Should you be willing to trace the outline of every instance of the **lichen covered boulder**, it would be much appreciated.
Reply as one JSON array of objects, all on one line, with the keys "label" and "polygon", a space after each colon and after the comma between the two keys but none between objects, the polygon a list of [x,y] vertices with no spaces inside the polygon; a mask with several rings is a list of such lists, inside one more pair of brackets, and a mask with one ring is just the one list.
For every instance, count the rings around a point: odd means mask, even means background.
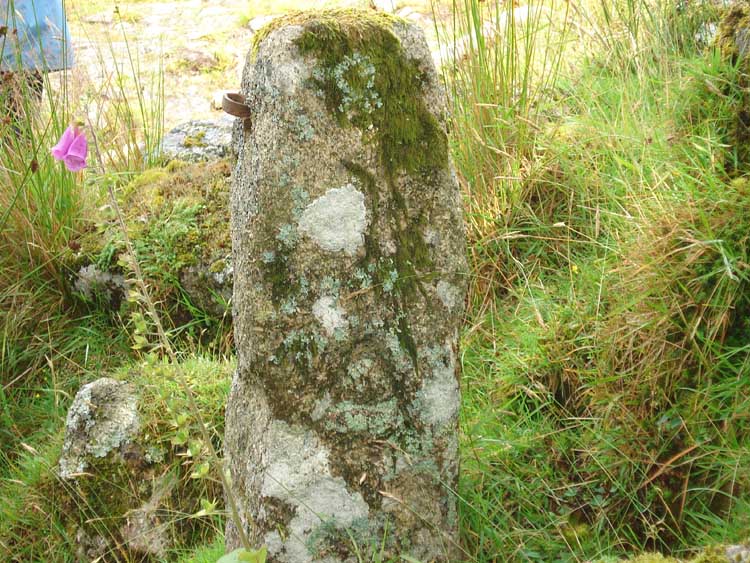
[{"label": "lichen covered boulder", "polygon": [[216,120],[194,120],[178,125],[167,133],[162,141],[162,154],[167,159],[173,159],[190,162],[199,162],[219,160],[230,156],[230,150],[232,139],[233,120],[227,116]]},{"label": "lichen covered boulder", "polygon": [[76,396],[67,414],[64,445],[59,463],[59,474],[64,479],[69,479],[79,474],[88,468],[93,458],[103,458],[116,450],[122,454],[137,434],[140,424],[137,409],[137,399],[134,386],[108,378],[101,378],[82,387]]},{"label": "lichen covered boulder", "polygon": [[[421,29],[383,13],[341,10],[287,15],[258,32],[245,69],[242,89],[253,112],[241,139],[232,192],[232,235],[235,272],[234,317],[239,363],[227,408],[225,449],[242,523],[252,542],[268,545],[270,562],[354,561],[382,551],[385,559],[402,554],[423,561],[455,561],[458,523],[454,490],[458,473],[457,427],[459,404],[458,332],[464,310],[466,272],[465,239],[458,188],[449,157],[443,92]],[[239,546],[239,531],[230,522],[227,532],[228,551]]]}]

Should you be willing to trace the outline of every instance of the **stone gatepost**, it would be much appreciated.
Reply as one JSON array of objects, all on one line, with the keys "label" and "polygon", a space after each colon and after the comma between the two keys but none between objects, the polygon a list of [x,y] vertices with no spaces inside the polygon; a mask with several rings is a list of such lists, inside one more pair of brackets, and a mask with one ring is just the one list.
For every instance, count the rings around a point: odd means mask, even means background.
[{"label": "stone gatepost", "polygon": [[[443,92],[421,29],[407,22],[378,12],[343,10],[300,14],[280,18],[259,32],[245,68],[242,90],[253,113],[242,135],[232,193],[235,330],[239,362],[227,408],[225,447],[234,495],[251,542],[269,547],[269,561],[290,563],[370,561],[374,553],[410,556],[426,563],[457,560],[457,504],[454,492],[458,475],[457,426],[460,401],[458,335],[464,309],[466,280],[465,237],[458,187],[449,157]],[[239,547],[238,532],[230,522],[227,532],[228,549]]]}]

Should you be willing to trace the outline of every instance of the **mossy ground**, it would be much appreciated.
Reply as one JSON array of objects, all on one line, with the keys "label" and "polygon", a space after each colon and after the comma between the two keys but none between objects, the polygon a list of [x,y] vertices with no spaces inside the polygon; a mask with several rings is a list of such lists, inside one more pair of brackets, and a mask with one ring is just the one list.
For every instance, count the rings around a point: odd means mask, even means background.
[{"label": "mossy ground", "polygon": [[[222,274],[228,269],[231,258],[228,199],[230,166],[227,160],[196,164],[174,161],[162,167],[150,169],[137,176],[123,188],[120,203],[132,242],[143,274],[169,328],[173,328],[190,340],[226,351],[231,344],[231,320],[228,314],[228,306],[211,286],[209,276]],[[112,218],[84,237],[76,266],[92,263],[100,270],[132,277],[133,271],[125,257],[125,244],[116,219]],[[192,296],[183,285],[182,279],[187,269],[193,269],[206,279],[203,283],[194,283],[190,288]],[[127,297],[116,302],[123,304],[113,314],[125,316],[129,315]],[[111,308],[111,300],[107,299],[104,308]],[[216,312],[225,309],[224,316]]]}]

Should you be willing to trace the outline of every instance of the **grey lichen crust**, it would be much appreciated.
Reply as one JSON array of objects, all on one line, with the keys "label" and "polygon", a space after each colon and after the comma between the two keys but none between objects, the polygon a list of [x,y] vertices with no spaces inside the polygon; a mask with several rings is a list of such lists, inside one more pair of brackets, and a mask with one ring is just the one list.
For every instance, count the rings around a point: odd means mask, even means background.
[{"label": "grey lichen crust", "polygon": [[343,251],[352,257],[364,244],[364,235],[366,224],[365,196],[350,183],[342,187],[329,190],[305,209],[299,221],[299,230],[313,239],[321,249],[332,252]]},{"label": "grey lichen crust", "polygon": [[[458,479],[459,337],[466,287],[465,237],[458,189],[447,149],[444,97],[421,29],[400,20],[367,12],[341,11],[291,16],[274,23],[248,57],[242,87],[254,114],[242,133],[232,193],[235,334],[239,360],[227,408],[225,450],[242,522],[253,543],[268,545],[270,562],[357,561],[384,550],[385,559],[402,554],[424,561],[446,562],[456,559],[457,525],[456,499],[451,492]],[[240,547],[237,530],[228,524],[227,548]]]},{"label": "grey lichen crust", "polygon": [[82,387],[77,394],[68,412],[65,429],[65,439],[59,463],[59,476],[64,479],[69,479],[86,470],[92,458],[104,458],[111,452],[125,446],[138,434],[139,422],[137,407],[137,396],[132,385],[109,378],[101,378]]}]

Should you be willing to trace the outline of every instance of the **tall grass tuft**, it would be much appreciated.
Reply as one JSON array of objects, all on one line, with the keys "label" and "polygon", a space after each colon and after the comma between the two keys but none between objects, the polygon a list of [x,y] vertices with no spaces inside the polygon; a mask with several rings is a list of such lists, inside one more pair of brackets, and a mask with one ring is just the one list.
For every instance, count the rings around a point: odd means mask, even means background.
[{"label": "tall grass tuft", "polygon": [[556,83],[562,62],[563,45],[568,29],[568,9],[566,3],[533,1],[519,8],[511,2],[480,2],[476,0],[454,1],[452,5],[453,17],[450,26],[437,29],[441,43],[442,69],[449,92],[453,122],[453,156],[465,188],[468,224],[475,270],[478,274],[473,289],[474,298],[490,306],[498,287],[507,286],[515,276],[515,269],[502,262],[511,258],[505,254],[508,239],[523,235],[512,228],[526,194],[528,181],[536,175],[545,160],[537,139],[548,117],[550,95]]}]

